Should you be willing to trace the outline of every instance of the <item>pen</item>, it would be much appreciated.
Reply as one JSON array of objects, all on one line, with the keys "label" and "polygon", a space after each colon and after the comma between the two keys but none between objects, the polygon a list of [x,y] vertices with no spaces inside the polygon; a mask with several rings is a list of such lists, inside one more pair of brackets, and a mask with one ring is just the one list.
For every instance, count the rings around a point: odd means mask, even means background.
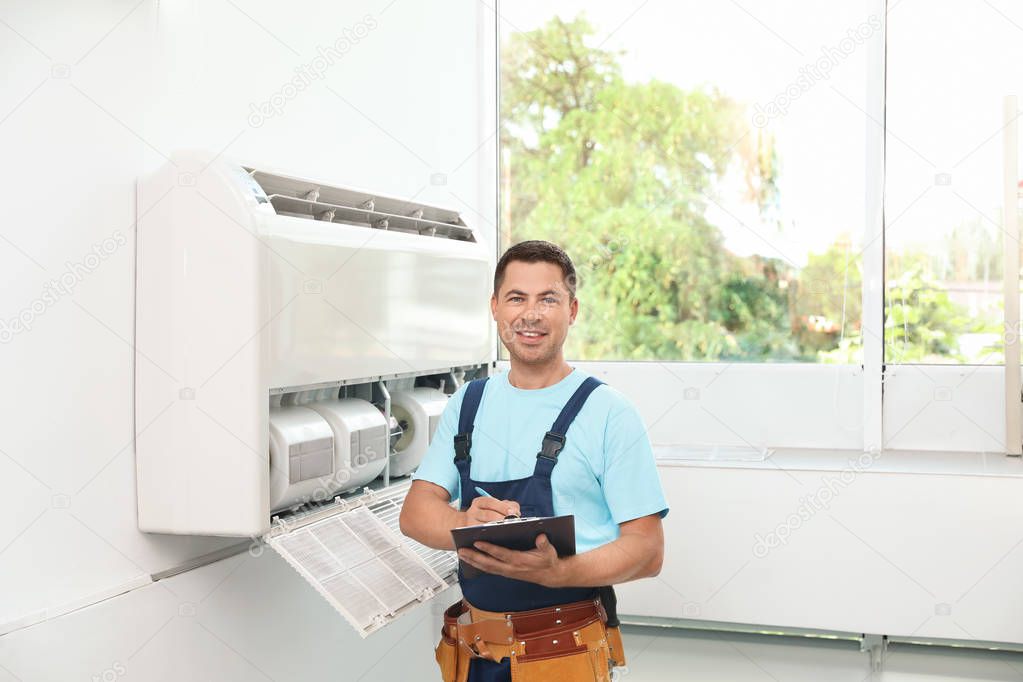
[{"label": "pen", "polygon": [[[488,497],[494,497],[477,485],[476,486],[475,491],[480,495]],[[518,515],[512,514],[506,516],[505,519],[516,518],[520,518]]]}]

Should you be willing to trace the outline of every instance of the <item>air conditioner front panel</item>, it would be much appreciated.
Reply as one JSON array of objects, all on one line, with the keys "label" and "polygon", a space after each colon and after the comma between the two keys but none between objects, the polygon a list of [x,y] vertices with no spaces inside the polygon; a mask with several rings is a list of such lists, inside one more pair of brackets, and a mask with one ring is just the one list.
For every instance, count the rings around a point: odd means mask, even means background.
[{"label": "air conditioner front panel", "polygon": [[264,239],[269,251],[271,310],[279,311],[270,325],[271,387],[281,387],[313,384],[345,377],[397,374],[489,361],[491,354],[489,304],[489,267],[484,246],[474,242],[429,238],[413,234],[283,216],[266,217]]}]

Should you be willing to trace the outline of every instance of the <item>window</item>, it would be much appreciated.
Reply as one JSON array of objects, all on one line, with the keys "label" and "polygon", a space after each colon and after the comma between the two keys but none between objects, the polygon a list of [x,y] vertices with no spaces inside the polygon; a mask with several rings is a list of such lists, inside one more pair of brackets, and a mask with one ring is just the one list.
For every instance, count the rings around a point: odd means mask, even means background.
[{"label": "window", "polygon": [[563,245],[581,270],[580,315],[565,350],[568,359],[593,361],[646,401],[655,443],[733,443],[738,445],[1006,451],[1004,340],[1019,332],[1005,326],[1003,296],[1003,170],[1004,96],[1023,90],[1023,7],[1008,0],[862,0],[822,3],[805,0],[757,0],[591,3],[574,0],[518,0],[498,5],[501,248],[524,239],[545,238]]},{"label": "window", "polygon": [[864,217],[864,42],[883,27],[865,3],[796,3],[780,0],[750,3],[696,1],[634,4],[518,0],[500,5],[501,246],[536,237],[557,242],[570,253],[580,272],[580,316],[566,347],[567,358],[586,360],[638,360],[860,363],[861,258]]},{"label": "window", "polygon": [[903,0],[892,4],[888,17],[888,50],[886,120],[886,328],[886,361],[892,363],[1002,364],[1003,360],[1003,295],[1002,162],[1003,96],[1018,91],[1023,81],[1023,12],[1012,2],[965,3],[960,0]]}]

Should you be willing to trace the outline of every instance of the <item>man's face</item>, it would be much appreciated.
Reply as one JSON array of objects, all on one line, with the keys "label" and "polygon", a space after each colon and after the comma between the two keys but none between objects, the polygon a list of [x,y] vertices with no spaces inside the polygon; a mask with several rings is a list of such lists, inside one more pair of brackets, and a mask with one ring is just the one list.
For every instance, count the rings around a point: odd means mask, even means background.
[{"label": "man's face", "polygon": [[530,263],[519,261],[513,261],[507,264],[500,290],[492,296],[491,307],[502,341],[514,360],[526,364],[541,365],[560,357],[570,324],[574,321],[578,308],[578,299],[569,299],[569,292],[559,265],[544,262]]}]

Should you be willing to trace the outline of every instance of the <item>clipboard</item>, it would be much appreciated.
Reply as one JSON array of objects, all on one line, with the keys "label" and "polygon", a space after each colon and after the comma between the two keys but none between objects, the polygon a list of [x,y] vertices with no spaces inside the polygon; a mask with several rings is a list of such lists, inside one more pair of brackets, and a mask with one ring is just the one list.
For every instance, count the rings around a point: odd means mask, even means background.
[{"label": "clipboard", "polygon": [[[460,527],[451,530],[456,550],[464,547],[475,549],[472,544],[477,541],[484,541],[510,549],[521,551],[535,549],[537,536],[544,533],[556,550],[559,557],[570,556],[576,554],[575,543],[574,514],[550,517],[512,517],[479,525]],[[486,573],[477,568],[459,560],[462,578],[474,578]]]}]

